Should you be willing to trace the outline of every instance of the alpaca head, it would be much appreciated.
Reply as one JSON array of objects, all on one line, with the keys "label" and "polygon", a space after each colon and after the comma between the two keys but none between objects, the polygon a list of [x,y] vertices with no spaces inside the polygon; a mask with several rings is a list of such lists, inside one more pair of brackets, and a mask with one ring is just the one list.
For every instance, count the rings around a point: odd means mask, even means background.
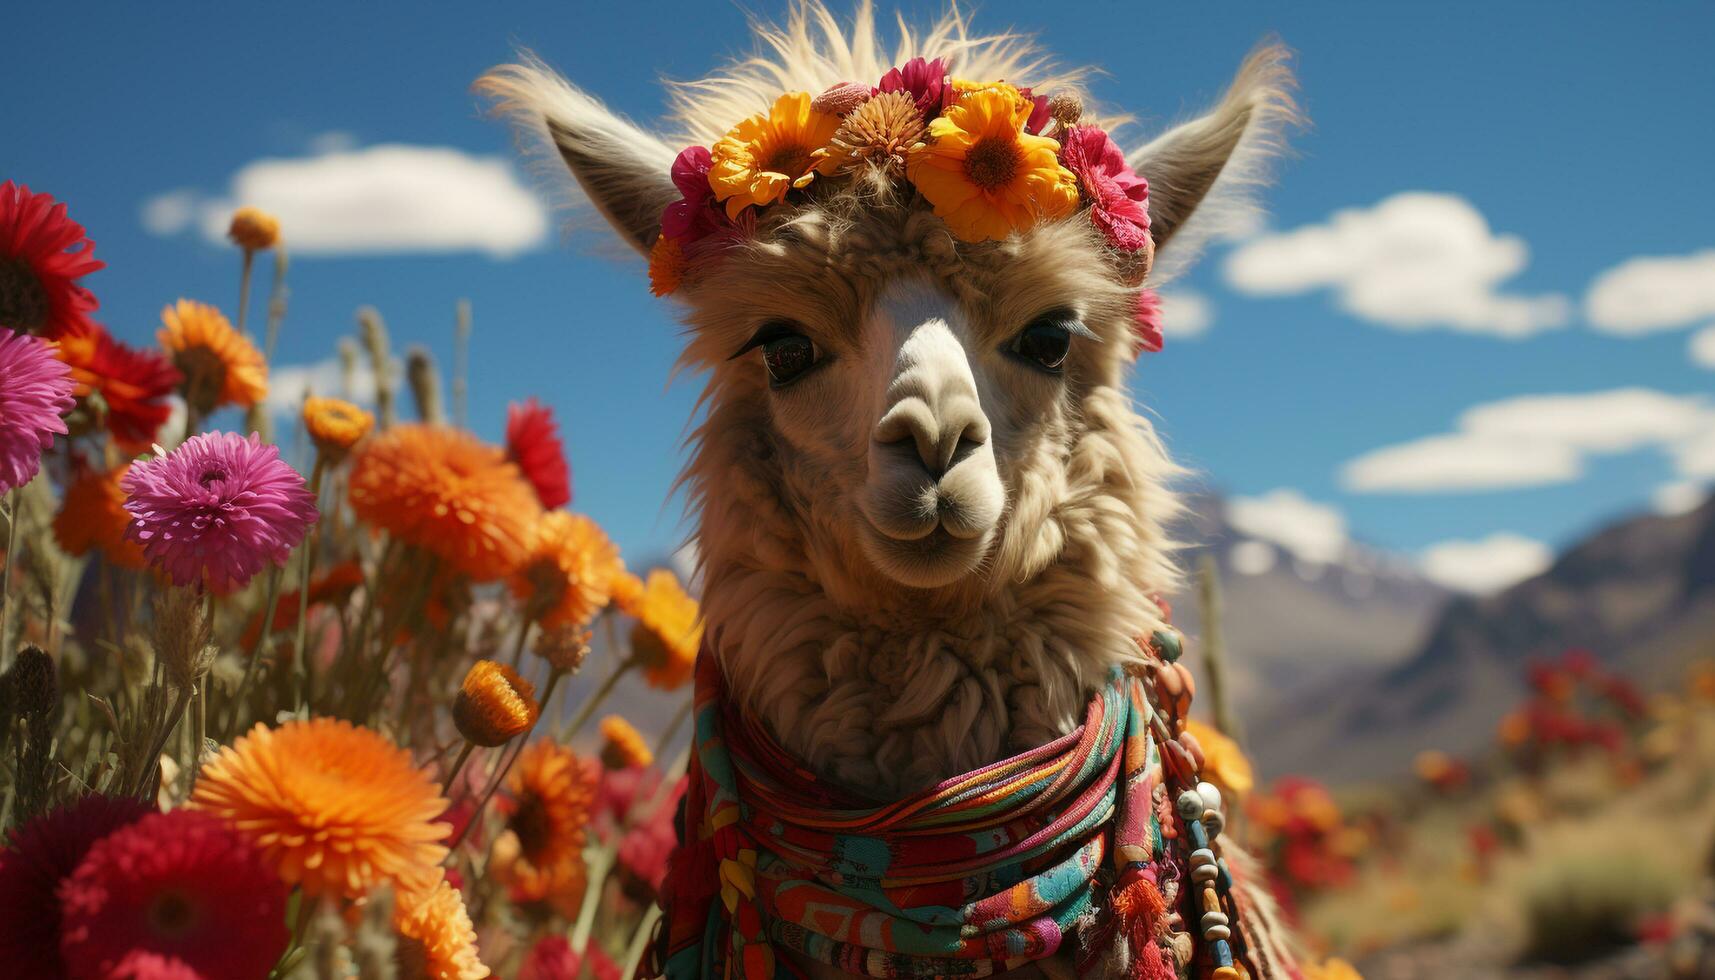
[{"label": "alpaca head", "polygon": [[[1237,199],[1291,108],[1281,50],[1269,46],[1250,56],[1224,100],[1210,114],[1170,129],[1126,156],[1149,183],[1148,240],[1123,253],[1110,246],[1084,210],[983,241],[961,240],[885,162],[856,169],[845,182],[817,181],[770,208],[747,211],[717,249],[690,262],[676,291],[691,329],[683,360],[709,378],[688,479],[702,518],[699,545],[711,583],[735,568],[788,573],[842,607],[894,621],[966,608],[1033,576],[1114,527],[1151,540],[1146,554],[1116,557],[1139,567],[1103,570],[1118,578],[1169,577],[1156,526],[1173,505],[1156,483],[1170,469],[1146,423],[1131,412],[1122,387],[1133,356],[1139,292],[1216,228],[1214,198]],[[799,6],[784,28],[758,28],[763,53],[710,78],[674,86],[678,131],[670,141],[636,127],[536,62],[496,69],[480,85],[570,170],[587,198],[628,244],[648,254],[679,191],[670,178],[677,146],[714,144],[739,120],[766,110],[783,91],[821,92],[840,82],[869,82],[911,57],[945,58],[960,78],[1016,80],[1046,92],[1081,98],[1078,74],[1057,73],[1015,36],[977,39],[955,13],[925,35],[904,34],[895,57],[884,56],[866,3],[847,27],[816,5]]]}]

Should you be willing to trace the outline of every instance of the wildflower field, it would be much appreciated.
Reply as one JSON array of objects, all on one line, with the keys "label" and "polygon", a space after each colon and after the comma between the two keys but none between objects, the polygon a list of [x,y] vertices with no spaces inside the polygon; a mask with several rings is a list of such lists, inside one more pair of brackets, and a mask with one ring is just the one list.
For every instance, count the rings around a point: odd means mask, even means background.
[{"label": "wildflower field", "polygon": [[[0,483],[4,540],[0,672],[0,973],[31,978],[487,977],[556,978],[628,976],[649,943],[682,785],[683,759],[655,764],[689,716],[688,682],[700,637],[696,605],[670,570],[628,570],[598,523],[571,510],[569,473],[552,414],[532,400],[511,405],[503,447],[453,425],[432,363],[411,358],[401,389],[381,317],[367,310],[345,360],[367,357],[379,385],[373,413],[329,391],[301,392],[300,432],[268,431],[269,358],[285,318],[288,228],[248,207],[231,218],[236,310],[180,297],[163,309],[157,348],[122,344],[95,321],[101,259],[62,201],[9,182],[0,186]],[[625,684],[681,693],[685,707],[674,720],[653,719],[656,745],[602,704]],[[600,673],[574,702],[567,680],[584,669]],[[314,447],[296,467],[281,445]]]}]

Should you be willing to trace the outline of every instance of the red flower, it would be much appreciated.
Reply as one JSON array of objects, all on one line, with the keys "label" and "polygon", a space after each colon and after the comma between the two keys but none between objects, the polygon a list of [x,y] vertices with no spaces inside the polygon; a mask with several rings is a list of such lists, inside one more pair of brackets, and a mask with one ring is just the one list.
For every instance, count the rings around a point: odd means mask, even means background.
[{"label": "red flower", "polygon": [[1139,251],[1149,246],[1148,182],[1127,164],[1123,153],[1102,128],[1082,124],[1069,130],[1062,142],[1061,160],[1078,179],[1081,196],[1089,204],[1092,222],[1101,230],[1111,246],[1126,251]]},{"label": "red flower", "polygon": [[105,976],[106,980],[215,980],[200,973],[178,958],[153,953],[142,950],[137,950],[128,954]]},{"label": "red flower", "polygon": [[56,894],[61,882],[74,872],[94,843],[152,810],[136,800],[91,795],[62,806],[19,827],[12,833],[9,846],[0,852],[0,924],[0,961],[11,976],[57,978],[67,975],[60,954],[60,901]]},{"label": "red flower", "polygon": [[514,403],[509,406],[506,433],[507,458],[518,466],[534,489],[542,507],[552,510],[569,503],[571,499],[571,475],[551,410],[532,398],[522,404]]},{"label": "red flower", "polygon": [[668,861],[677,845],[677,834],[673,822],[688,783],[688,777],[681,777],[674,788],[650,816],[631,829],[621,841],[617,854],[618,866],[633,880],[647,889],[649,899],[658,895],[667,872]]},{"label": "red flower", "polygon": [[97,299],[76,281],[81,277],[105,266],[93,257],[93,243],[89,241],[82,226],[66,218],[66,206],[47,194],[33,194],[28,188],[8,181],[0,185],[0,326],[57,339],[67,329],[88,323],[88,315],[98,307]]},{"label": "red flower", "polygon": [[66,330],[59,338],[59,357],[69,365],[81,399],[98,393],[105,406],[107,428],[121,448],[128,452],[144,451],[155,441],[159,428],[172,412],[168,397],[176,390],[183,376],[162,353],[130,347],[116,340],[100,325],[84,322]]},{"label": "red flower", "polygon": [[208,977],[261,977],[267,974],[287,944],[286,887],[244,839],[217,818],[200,811],[182,810],[150,815],[96,843],[60,891],[63,904],[61,950],[73,976],[109,976],[139,953],[152,954]]},{"label": "red flower", "polygon": [[548,935],[536,942],[521,965],[516,980],[575,980],[579,977],[581,960],[563,935]]},{"label": "red flower", "polygon": [[589,972],[593,980],[622,980],[622,968],[596,944],[592,943],[586,950],[586,958],[589,965]]},{"label": "red flower", "polygon": [[1164,338],[1161,303],[1159,295],[1152,289],[1143,289],[1138,294],[1133,326],[1135,353],[1140,350],[1153,353],[1160,352],[1164,346]]}]

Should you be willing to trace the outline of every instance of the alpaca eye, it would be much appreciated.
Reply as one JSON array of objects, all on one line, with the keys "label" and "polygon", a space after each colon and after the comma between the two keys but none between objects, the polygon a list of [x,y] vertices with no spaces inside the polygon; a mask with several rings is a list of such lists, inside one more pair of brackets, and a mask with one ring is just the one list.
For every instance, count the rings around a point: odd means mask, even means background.
[{"label": "alpaca eye", "polygon": [[762,346],[763,360],[771,381],[776,387],[787,384],[800,376],[816,363],[816,350],[812,340],[800,334],[792,334],[767,341]]},{"label": "alpaca eye", "polygon": [[1014,355],[1048,371],[1058,373],[1069,353],[1072,333],[1064,323],[1046,319],[1033,322],[1012,339],[1009,349]]}]

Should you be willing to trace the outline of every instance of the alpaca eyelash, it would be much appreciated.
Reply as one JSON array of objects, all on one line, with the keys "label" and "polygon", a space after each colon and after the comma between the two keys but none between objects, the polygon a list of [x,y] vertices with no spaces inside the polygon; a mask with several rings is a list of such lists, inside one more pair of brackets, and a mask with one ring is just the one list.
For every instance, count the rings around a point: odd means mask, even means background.
[{"label": "alpaca eyelash", "polygon": [[790,321],[776,320],[763,324],[744,345],[728,357],[729,361],[738,359],[749,352],[774,340],[793,335],[802,335],[803,331]]}]

